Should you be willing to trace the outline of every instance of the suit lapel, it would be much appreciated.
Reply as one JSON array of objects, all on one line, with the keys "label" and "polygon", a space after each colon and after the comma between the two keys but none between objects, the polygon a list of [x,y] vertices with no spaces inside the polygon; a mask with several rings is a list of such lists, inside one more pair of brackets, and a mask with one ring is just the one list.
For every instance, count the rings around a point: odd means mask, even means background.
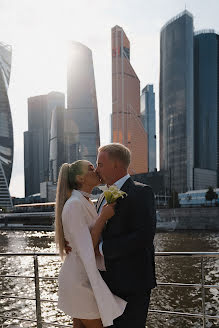
[{"label": "suit lapel", "polygon": [[102,193],[99,198],[97,203],[96,208],[97,214],[103,201],[105,197],[104,198],[104,193]]},{"label": "suit lapel", "polygon": [[121,190],[127,193],[128,194],[129,189],[133,184],[134,186],[134,183],[131,177],[129,177],[126,181],[121,188]]},{"label": "suit lapel", "polygon": [[[134,183],[131,177],[129,177],[126,181],[121,188],[121,190],[127,193],[128,194],[129,187],[132,185],[134,185]],[[96,205],[96,208],[97,214],[103,201],[105,197],[104,198],[104,194],[103,192],[100,196]]]},{"label": "suit lapel", "polygon": [[[121,190],[127,193],[127,198],[129,193],[130,188],[134,185],[134,183],[131,177],[127,179],[123,185],[120,190]],[[103,232],[103,237],[105,232],[111,225],[111,221],[112,223],[111,219],[108,221],[107,221],[104,227]],[[120,198],[117,201],[117,203],[115,209],[118,210],[119,210],[120,204],[123,200],[124,199]],[[118,215],[118,211],[117,214],[115,215]],[[117,217],[116,220],[118,219]],[[113,221],[113,218],[112,219]]]}]

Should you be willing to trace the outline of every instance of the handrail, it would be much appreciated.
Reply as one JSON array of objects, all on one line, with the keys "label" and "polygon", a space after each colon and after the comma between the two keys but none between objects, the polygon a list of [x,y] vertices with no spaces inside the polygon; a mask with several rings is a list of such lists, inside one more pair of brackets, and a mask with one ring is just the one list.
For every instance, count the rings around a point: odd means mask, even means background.
[{"label": "handrail", "polygon": [[155,252],[155,255],[158,256],[183,256],[200,257],[219,257],[219,252]]},{"label": "handrail", "polygon": [[[219,252],[155,252],[155,256],[183,256],[202,257],[219,257]],[[41,256],[59,256],[59,254],[58,253],[40,252],[34,253],[36,252],[23,252],[21,253],[0,253],[0,257],[3,256],[36,256],[34,255]]]},{"label": "handrail", "polygon": [[[40,290],[39,283],[40,279],[45,280],[57,280],[59,277],[49,277],[39,276],[38,269],[38,257],[45,256],[56,257],[60,255],[57,253],[39,252],[41,253],[30,252],[32,253],[0,253],[0,257],[17,257],[22,256],[33,257],[34,261],[34,276],[16,275],[0,275],[0,278],[12,278],[29,279],[33,279],[35,283],[35,298],[14,296],[9,294],[0,295],[0,298],[14,299],[35,301],[36,305],[36,320],[24,318],[6,316],[0,314],[0,318],[14,320],[22,321],[33,322],[37,323],[37,328],[42,328],[43,325],[51,325],[59,327],[73,327],[69,325],[60,324],[55,322],[47,322],[42,320],[41,315],[41,302],[46,302],[57,303],[57,301],[49,299],[42,299],[40,296]],[[205,289],[214,288],[219,290],[219,285],[208,285],[204,283],[204,258],[219,258],[219,252],[155,252],[155,257],[188,257],[201,258],[201,284],[182,283],[174,282],[175,283],[162,282],[158,282],[158,286],[187,287],[193,287],[200,288],[202,292],[202,313],[191,313],[174,311],[170,311],[155,309],[149,309],[149,313],[155,313],[173,315],[189,317],[202,318],[203,322],[203,328],[207,327],[206,326],[206,319],[210,319],[219,320],[219,316],[214,314],[214,316],[206,314],[205,309]]]}]

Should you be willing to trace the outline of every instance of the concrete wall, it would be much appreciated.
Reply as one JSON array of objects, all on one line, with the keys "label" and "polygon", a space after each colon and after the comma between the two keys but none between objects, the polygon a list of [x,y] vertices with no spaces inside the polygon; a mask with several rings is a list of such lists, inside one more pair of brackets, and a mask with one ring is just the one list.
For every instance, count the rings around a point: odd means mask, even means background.
[{"label": "concrete wall", "polygon": [[157,217],[157,226],[158,230],[187,230],[212,230],[219,231],[219,207],[213,207],[211,208],[188,208],[166,209],[159,209]]}]

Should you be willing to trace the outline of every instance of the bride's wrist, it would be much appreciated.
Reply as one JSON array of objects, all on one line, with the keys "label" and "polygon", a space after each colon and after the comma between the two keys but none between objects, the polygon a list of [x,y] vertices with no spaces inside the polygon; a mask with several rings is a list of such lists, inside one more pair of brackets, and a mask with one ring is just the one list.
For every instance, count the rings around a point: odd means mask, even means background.
[{"label": "bride's wrist", "polygon": [[106,222],[108,219],[108,217],[104,216],[106,215],[100,214],[100,217],[99,215],[100,220]]}]

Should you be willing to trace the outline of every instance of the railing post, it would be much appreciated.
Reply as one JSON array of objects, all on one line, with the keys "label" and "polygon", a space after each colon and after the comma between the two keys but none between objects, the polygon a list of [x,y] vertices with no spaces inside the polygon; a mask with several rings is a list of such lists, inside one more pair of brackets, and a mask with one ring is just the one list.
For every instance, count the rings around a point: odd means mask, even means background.
[{"label": "railing post", "polygon": [[205,314],[206,316],[205,309],[205,289],[204,284],[205,284],[204,267],[204,257],[202,257],[201,260],[201,277],[202,293],[202,305],[203,321],[203,328],[207,327],[206,326],[206,319]]},{"label": "railing post", "polygon": [[6,229],[8,226],[8,217],[6,216],[4,220],[5,226]]},{"label": "railing post", "polygon": [[34,271],[35,289],[36,307],[36,312],[37,328],[42,328],[41,308],[40,297],[39,279],[38,266],[38,259],[37,255],[34,255]]}]

